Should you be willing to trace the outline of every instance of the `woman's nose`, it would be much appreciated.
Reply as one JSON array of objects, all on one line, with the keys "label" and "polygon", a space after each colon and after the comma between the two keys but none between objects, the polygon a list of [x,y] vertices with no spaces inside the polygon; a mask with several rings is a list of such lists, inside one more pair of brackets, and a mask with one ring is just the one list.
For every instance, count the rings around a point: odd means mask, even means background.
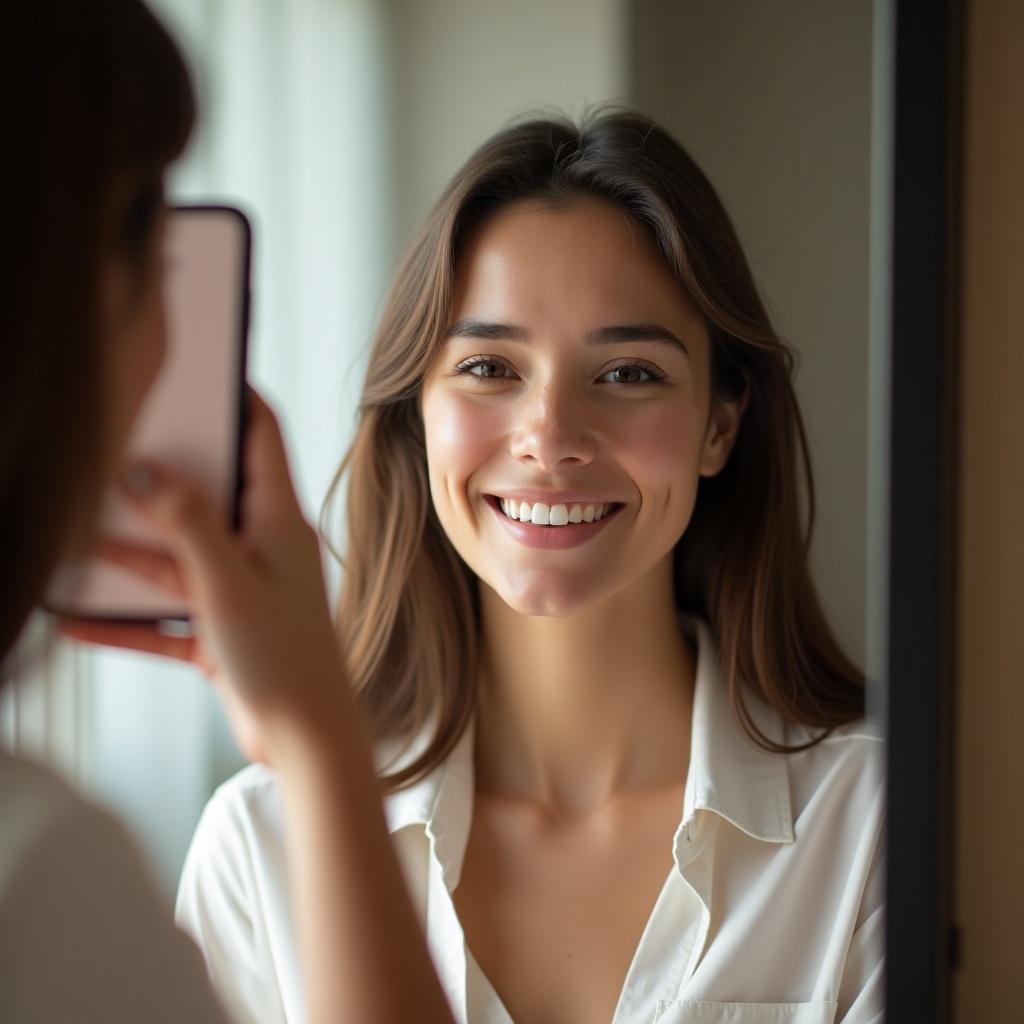
[{"label": "woman's nose", "polygon": [[556,385],[547,385],[525,398],[518,407],[512,433],[510,452],[516,459],[535,464],[538,469],[551,470],[564,464],[584,465],[593,460],[596,452],[596,440],[582,398],[571,394],[568,388]]}]

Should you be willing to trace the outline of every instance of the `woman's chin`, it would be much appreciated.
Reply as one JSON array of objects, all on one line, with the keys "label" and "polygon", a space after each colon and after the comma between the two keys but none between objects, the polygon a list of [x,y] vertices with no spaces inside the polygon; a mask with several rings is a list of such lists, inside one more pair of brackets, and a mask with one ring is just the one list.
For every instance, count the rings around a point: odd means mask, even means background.
[{"label": "woman's chin", "polygon": [[565,617],[582,613],[607,596],[603,587],[599,593],[592,581],[550,577],[546,579],[536,578],[512,582],[507,580],[504,585],[493,588],[507,606],[519,614],[529,616]]}]

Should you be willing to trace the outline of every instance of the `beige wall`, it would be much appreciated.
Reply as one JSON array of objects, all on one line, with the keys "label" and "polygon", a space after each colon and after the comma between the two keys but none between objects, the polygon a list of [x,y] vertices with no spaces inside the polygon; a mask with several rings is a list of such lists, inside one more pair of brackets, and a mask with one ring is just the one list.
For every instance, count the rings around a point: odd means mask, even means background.
[{"label": "beige wall", "polygon": [[624,98],[627,85],[626,0],[388,0],[389,34],[393,51],[392,93],[397,244],[404,246],[449,178],[479,144],[514,117],[531,111],[556,109],[576,116],[588,103]]},{"label": "beige wall", "polygon": [[962,964],[955,977],[956,1021],[1007,1024],[1021,1019],[1019,976],[1024,964],[1024,818],[1021,813],[1024,778],[1021,732],[1024,722],[1024,404],[1024,332],[1021,302],[1024,255],[1024,5],[996,0],[975,0],[968,8],[962,351],[961,358],[960,553],[955,915],[962,928]]},{"label": "beige wall", "polygon": [[789,0],[782,4],[740,0],[724,3],[636,0],[633,40],[633,94],[640,108],[664,123],[700,162],[729,208],[780,333],[802,353],[796,386],[808,426],[820,509],[811,564],[830,618],[850,655],[863,667],[865,645],[868,334],[868,259],[871,57],[871,4],[862,0]]}]

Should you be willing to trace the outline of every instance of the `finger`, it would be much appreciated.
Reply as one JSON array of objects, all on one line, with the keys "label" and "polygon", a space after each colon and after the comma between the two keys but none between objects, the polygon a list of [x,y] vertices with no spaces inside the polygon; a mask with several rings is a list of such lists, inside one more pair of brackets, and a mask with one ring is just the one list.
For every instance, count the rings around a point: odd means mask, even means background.
[{"label": "finger", "polygon": [[103,560],[119,566],[146,580],[155,584],[171,595],[187,600],[186,584],[177,559],[165,552],[112,539],[102,539],[98,545],[94,554]]},{"label": "finger", "polygon": [[161,534],[184,571],[184,578],[207,590],[212,586],[219,571],[232,572],[239,558],[235,541],[221,515],[192,484],[150,464],[139,464],[130,468],[120,479],[121,486],[133,503]]},{"label": "finger", "polygon": [[175,636],[160,633],[156,627],[150,624],[129,624],[96,622],[89,620],[67,618],[59,621],[57,629],[62,636],[80,642],[158,655],[192,663],[196,655],[195,638]]},{"label": "finger", "polygon": [[290,523],[303,516],[295,487],[282,431],[277,416],[258,392],[249,388],[249,420],[246,441],[245,466],[245,522],[247,531],[260,532],[262,527]]}]

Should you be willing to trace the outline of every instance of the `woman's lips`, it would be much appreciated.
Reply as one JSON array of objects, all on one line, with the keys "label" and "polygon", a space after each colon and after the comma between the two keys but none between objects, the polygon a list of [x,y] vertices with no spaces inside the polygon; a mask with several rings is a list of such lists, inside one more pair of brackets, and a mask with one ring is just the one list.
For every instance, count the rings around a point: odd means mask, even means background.
[{"label": "woman's lips", "polygon": [[554,549],[563,549],[577,546],[586,542],[595,536],[619,513],[624,506],[620,504],[613,507],[602,519],[589,523],[583,522],[576,524],[572,523],[562,526],[545,526],[513,519],[505,514],[500,505],[498,498],[492,495],[486,495],[485,500],[511,536],[525,546],[537,548]]}]

